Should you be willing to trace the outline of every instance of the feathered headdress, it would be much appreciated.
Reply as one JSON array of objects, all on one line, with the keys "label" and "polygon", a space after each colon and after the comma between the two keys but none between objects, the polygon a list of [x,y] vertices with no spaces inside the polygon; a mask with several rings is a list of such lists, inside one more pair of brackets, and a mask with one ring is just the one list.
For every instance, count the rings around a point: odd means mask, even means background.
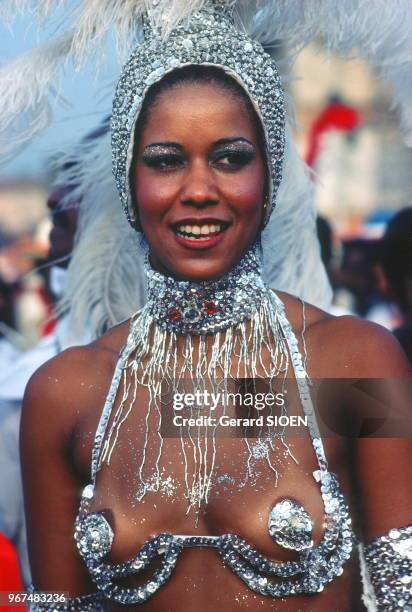
[{"label": "feathered headdress", "polygon": [[[6,158],[49,125],[52,119],[50,100],[59,96],[59,73],[71,63],[78,69],[92,53],[97,58],[107,35],[113,32],[120,60],[124,60],[141,38],[142,17],[148,12],[153,25],[165,39],[176,25],[206,4],[217,0],[104,0],[53,1],[5,0],[0,10],[0,17],[10,24],[18,13],[29,12],[43,22],[58,14],[60,19],[55,38],[36,50],[2,68],[0,73],[0,154]],[[238,27],[268,48],[283,41],[290,62],[302,48],[316,38],[322,37],[328,50],[348,58],[359,56],[368,60],[378,75],[393,84],[394,102],[400,110],[402,132],[408,145],[412,144],[412,3],[408,0],[375,0],[369,3],[362,0],[221,0],[220,4],[232,7]],[[102,325],[110,325],[129,316],[142,300],[140,270],[137,256],[131,266],[124,264],[131,253],[130,246],[136,239],[123,220],[114,225],[117,197],[110,171],[110,154],[103,158],[104,147],[81,144],[70,156],[80,158],[81,177],[62,173],[58,180],[72,182],[82,201],[82,213],[88,219],[81,229],[70,268],[66,305],[70,305],[80,326],[89,317],[96,321],[95,333],[99,332]],[[278,206],[264,234],[264,255],[266,279],[271,286],[288,291],[320,306],[327,307],[331,293],[320,259],[315,230],[315,212],[313,202],[313,189],[307,170],[296,151],[289,132],[287,132],[284,177],[278,193]],[[98,237],[110,234],[118,245],[114,232],[129,232],[123,252],[110,260],[110,265],[93,266],[92,260],[99,256],[90,245],[98,245]],[[110,292],[116,286],[116,301]],[[83,278],[83,283],[76,284],[76,278]]]},{"label": "feathered headdress", "polygon": [[[79,69],[87,57],[94,53],[96,58],[110,31],[114,34],[120,61],[124,61],[139,38],[142,17],[149,9],[152,20],[165,36],[183,19],[212,0],[70,0],[4,0],[0,10],[0,18],[10,24],[17,15],[27,12],[44,24],[59,9],[60,18],[56,28],[56,37],[44,45],[9,64],[0,71],[0,135],[3,144],[8,129],[26,112],[31,117],[30,128],[21,134],[19,142],[32,137],[47,126],[45,111],[48,106],[49,96],[58,94],[58,68],[70,60]],[[222,4],[233,5],[239,27],[245,28],[251,36],[266,46],[282,40],[288,48],[291,57],[316,38],[322,37],[328,50],[351,59],[356,55],[369,61],[380,77],[392,83],[394,90],[394,100],[401,112],[403,133],[408,145],[412,138],[412,39],[410,35],[412,24],[412,6],[409,0],[375,0],[371,2],[359,0],[221,0]],[[2,144],[0,153],[5,152]]]}]

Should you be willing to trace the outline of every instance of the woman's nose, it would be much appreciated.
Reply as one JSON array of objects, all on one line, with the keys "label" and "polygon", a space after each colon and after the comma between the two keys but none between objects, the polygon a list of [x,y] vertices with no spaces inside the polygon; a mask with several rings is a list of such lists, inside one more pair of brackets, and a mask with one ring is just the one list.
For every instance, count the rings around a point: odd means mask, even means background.
[{"label": "woman's nose", "polygon": [[185,174],[180,196],[182,204],[200,207],[217,204],[219,201],[219,195],[214,175],[212,170],[207,162],[199,160],[190,164]]}]

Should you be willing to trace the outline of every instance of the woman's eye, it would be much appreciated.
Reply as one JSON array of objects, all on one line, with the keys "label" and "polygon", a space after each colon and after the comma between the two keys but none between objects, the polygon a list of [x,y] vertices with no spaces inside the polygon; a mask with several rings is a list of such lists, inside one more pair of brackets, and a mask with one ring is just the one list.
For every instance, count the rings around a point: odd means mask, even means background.
[{"label": "woman's eye", "polygon": [[214,162],[216,165],[230,169],[235,169],[243,167],[247,164],[252,160],[254,155],[253,152],[241,151],[237,152],[231,151],[217,156]]},{"label": "woman's eye", "polygon": [[143,161],[148,167],[160,170],[167,170],[181,167],[184,163],[184,158],[181,156],[173,154],[164,154],[160,155],[151,155],[143,156]]}]

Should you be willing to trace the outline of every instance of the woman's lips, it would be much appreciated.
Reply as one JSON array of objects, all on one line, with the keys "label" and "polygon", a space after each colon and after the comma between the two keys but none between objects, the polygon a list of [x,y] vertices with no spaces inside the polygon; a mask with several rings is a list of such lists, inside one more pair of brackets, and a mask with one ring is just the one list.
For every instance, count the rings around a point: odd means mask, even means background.
[{"label": "woman's lips", "polygon": [[228,227],[225,228],[217,232],[206,235],[201,236],[202,239],[186,236],[178,234],[174,231],[173,232],[175,239],[179,245],[183,246],[189,249],[198,250],[202,250],[210,248],[215,246],[223,240]]}]

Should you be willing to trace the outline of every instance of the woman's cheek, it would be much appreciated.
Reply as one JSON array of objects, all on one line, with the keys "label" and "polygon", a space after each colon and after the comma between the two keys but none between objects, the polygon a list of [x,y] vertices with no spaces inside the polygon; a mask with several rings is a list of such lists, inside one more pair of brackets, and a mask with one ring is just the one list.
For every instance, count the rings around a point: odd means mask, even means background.
[{"label": "woman's cheek", "polygon": [[226,188],[222,190],[227,201],[232,203],[246,212],[250,213],[257,207],[255,206],[262,204],[264,188],[264,175],[263,168],[257,167],[253,165],[246,170],[236,175],[232,176],[230,181],[226,184]]},{"label": "woman's cheek", "polygon": [[260,208],[263,200],[263,190],[259,184],[254,185],[250,183],[248,184],[238,184],[232,189],[226,192],[225,197],[228,202],[238,210],[249,214],[253,212],[256,208]]},{"label": "woman's cheek", "polygon": [[136,189],[137,201],[140,215],[150,219],[166,213],[171,207],[176,197],[177,190],[173,180],[171,181],[164,177],[155,180],[151,177],[147,177],[142,176],[137,178],[136,185]]}]

